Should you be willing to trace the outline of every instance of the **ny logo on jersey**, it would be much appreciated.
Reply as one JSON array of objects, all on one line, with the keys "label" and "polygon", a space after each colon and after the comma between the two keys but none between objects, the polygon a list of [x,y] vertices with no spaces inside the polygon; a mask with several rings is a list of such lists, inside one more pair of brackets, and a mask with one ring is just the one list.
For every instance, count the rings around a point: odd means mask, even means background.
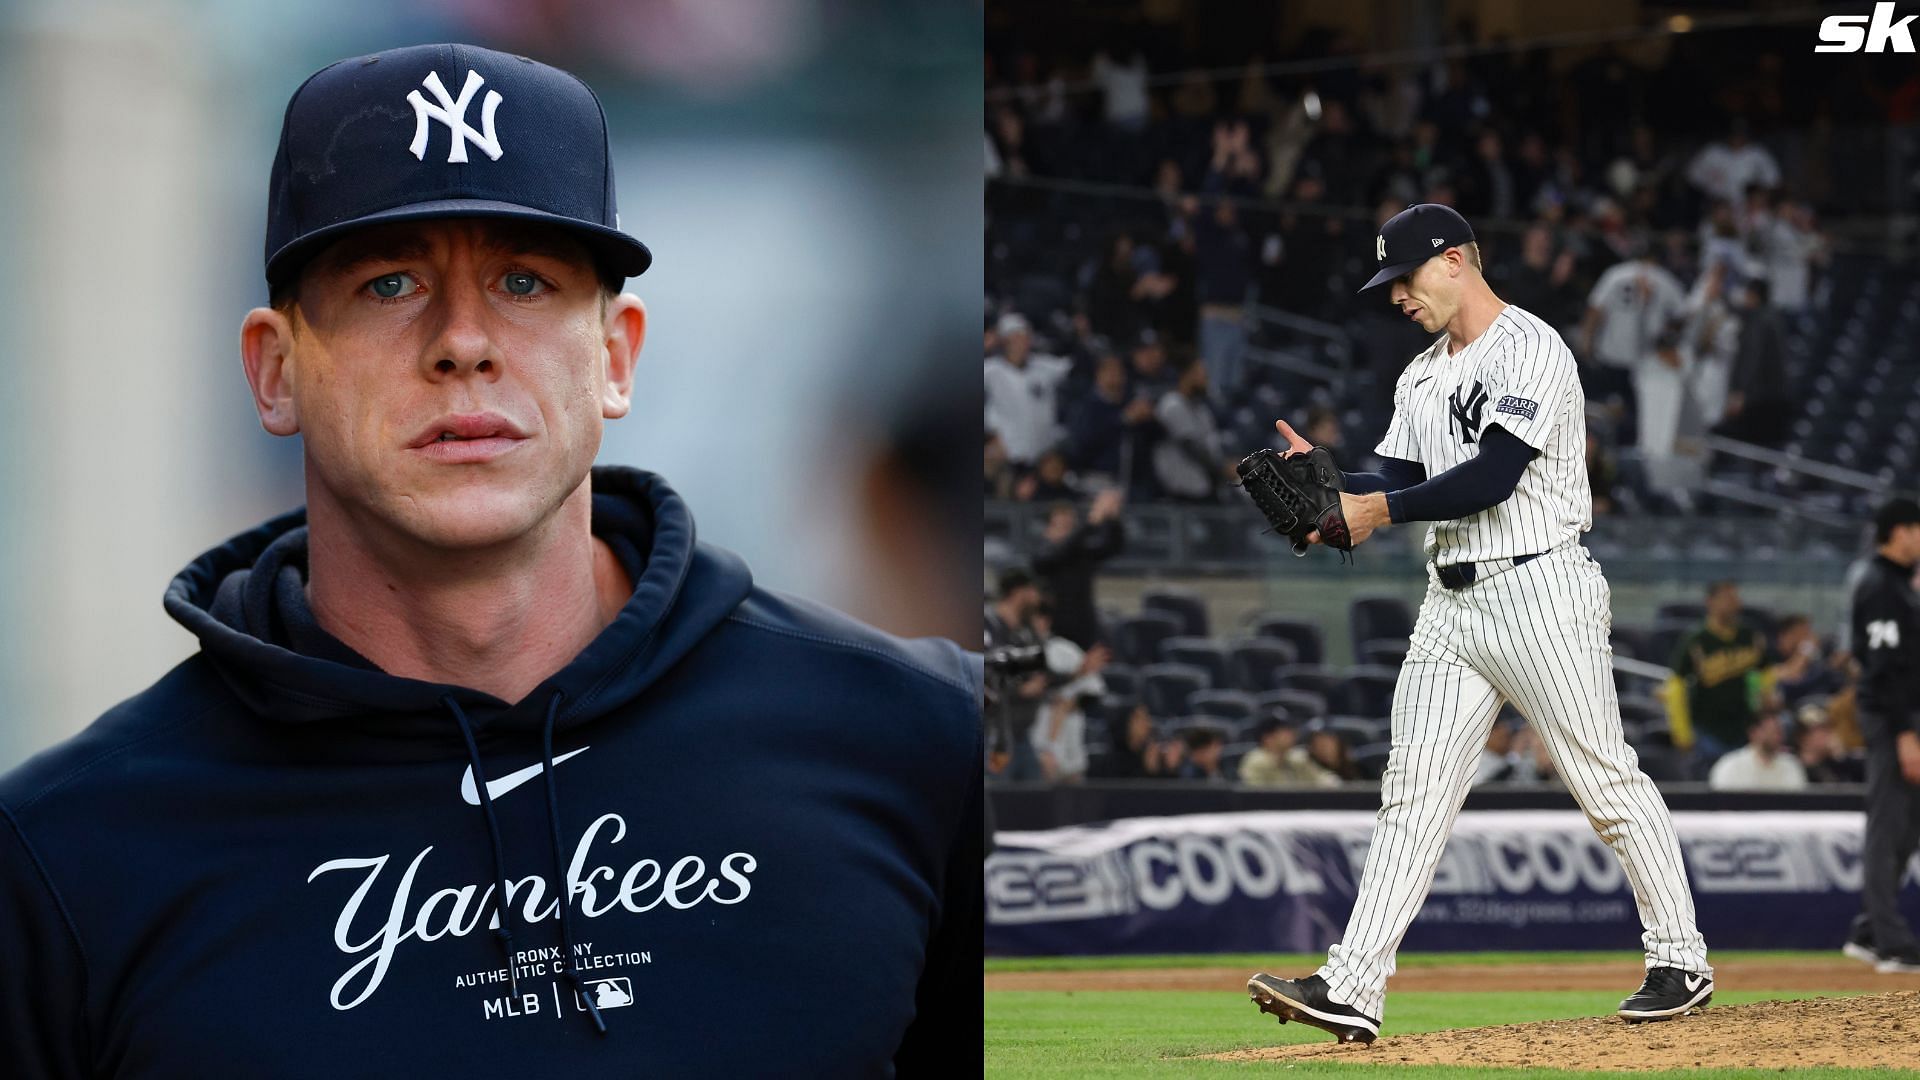
[{"label": "ny logo on jersey", "polygon": [[1384,262],[1386,257],[1385,243],[1384,234],[1376,235],[1376,253],[1377,261]]},{"label": "ny logo on jersey", "polygon": [[1898,648],[1900,636],[1898,623],[1893,619],[1870,622],[1866,624],[1869,641],[1868,649],[1889,648]]},{"label": "ny logo on jersey", "polygon": [[1473,445],[1481,429],[1483,408],[1489,396],[1481,382],[1476,381],[1472,389],[1463,400],[1461,394],[1465,388],[1458,386],[1449,400],[1449,431],[1460,436],[1464,445]]},{"label": "ny logo on jersey", "polygon": [[499,160],[503,153],[495,131],[495,113],[503,98],[497,91],[489,90],[483,102],[482,130],[477,131],[466,123],[466,113],[472,99],[486,80],[475,71],[469,70],[458,99],[451,98],[436,72],[431,72],[423,81],[423,86],[433,94],[439,104],[430,104],[418,90],[411,91],[407,98],[416,115],[416,130],[409,149],[416,158],[423,161],[429,140],[429,119],[437,120],[446,125],[450,133],[449,163],[464,163],[468,161],[466,145],[469,140],[493,160]]}]

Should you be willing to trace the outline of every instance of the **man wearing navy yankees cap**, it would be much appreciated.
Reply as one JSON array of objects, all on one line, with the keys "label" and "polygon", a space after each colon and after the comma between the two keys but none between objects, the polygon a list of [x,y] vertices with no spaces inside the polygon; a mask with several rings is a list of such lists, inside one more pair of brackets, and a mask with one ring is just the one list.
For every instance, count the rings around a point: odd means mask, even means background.
[{"label": "man wearing navy yankees cap", "polygon": [[696,540],[689,508],[658,475],[594,464],[604,423],[629,410],[647,314],[622,284],[652,260],[619,215],[600,102],[574,76],[528,59],[464,45],[431,45],[340,61],[307,79],[290,100],[271,176],[264,271],[272,303],[246,313],[239,344],[255,409],[270,433],[302,436],[308,503],[206,552],[166,589],[166,610],[199,639],[201,651],[73,738],[0,779],[0,1075],[74,1077],[895,1075],[929,1072],[980,1053],[981,744],[978,658],[943,640],[901,641],[829,610],[756,587],[739,557]]},{"label": "man wearing navy yankees cap", "polygon": [[[1502,705],[1510,702],[1532,725],[1586,816],[1620,860],[1642,921],[1646,976],[1615,1011],[1628,1022],[1667,1021],[1708,1005],[1715,983],[1668,809],[1624,736],[1611,664],[1610,587],[1578,537],[1592,526],[1592,502],[1585,463],[1585,400],[1571,353],[1552,325],[1495,295],[1482,275],[1479,245],[1470,224],[1449,206],[1428,203],[1409,207],[1386,221],[1373,241],[1377,271],[1365,285],[1437,339],[1409,362],[1396,383],[1393,415],[1375,452],[1384,466],[1376,473],[1343,473],[1342,511],[1355,544],[1386,524],[1424,523],[1428,586],[1392,698],[1391,752],[1381,783],[1382,806],[1346,931],[1317,972],[1295,980],[1256,972],[1246,988],[1262,1012],[1324,1029],[1341,1041],[1371,1043],[1379,1033],[1399,945],[1425,899],[1478,758]],[[1295,453],[1311,448],[1283,419],[1275,425]]]}]

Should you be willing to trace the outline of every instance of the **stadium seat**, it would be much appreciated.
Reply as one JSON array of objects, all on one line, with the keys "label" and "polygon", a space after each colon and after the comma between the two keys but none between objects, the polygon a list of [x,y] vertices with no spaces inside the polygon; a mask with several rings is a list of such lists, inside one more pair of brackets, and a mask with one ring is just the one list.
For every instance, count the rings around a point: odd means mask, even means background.
[{"label": "stadium seat", "polygon": [[1181,664],[1155,664],[1142,669],[1142,699],[1155,718],[1167,718],[1186,715],[1190,711],[1187,703],[1193,694],[1205,689],[1207,676],[1204,670]]},{"label": "stadium seat", "polygon": [[1648,661],[1666,666],[1670,666],[1675,651],[1681,638],[1699,624],[1683,624],[1675,622],[1663,622],[1656,625],[1648,639]]},{"label": "stadium seat", "polygon": [[1188,711],[1195,715],[1212,717],[1232,722],[1238,731],[1247,728],[1260,714],[1259,704],[1253,695],[1233,690],[1204,690],[1191,695],[1188,700]]},{"label": "stadium seat", "polygon": [[1158,661],[1160,642],[1179,634],[1180,626],[1173,618],[1159,614],[1142,614],[1123,618],[1115,627],[1114,649],[1121,659],[1136,666],[1152,664]]},{"label": "stadium seat", "polygon": [[1383,721],[1360,716],[1334,715],[1325,721],[1324,728],[1338,734],[1350,749],[1378,742],[1387,741],[1390,733],[1388,724]]},{"label": "stadium seat", "polygon": [[1362,656],[1364,643],[1376,640],[1409,640],[1413,629],[1413,616],[1406,602],[1396,597],[1375,597],[1356,598],[1349,606],[1350,630],[1354,656]]},{"label": "stadium seat", "polygon": [[1657,621],[1666,622],[1670,621],[1684,623],[1695,627],[1705,619],[1705,604],[1698,602],[1666,602],[1660,604],[1655,612]]},{"label": "stadium seat", "polygon": [[1666,720],[1665,709],[1657,702],[1649,698],[1624,697],[1618,702],[1623,721],[1628,721],[1643,729],[1650,724],[1664,724]]},{"label": "stadium seat", "polygon": [[1143,613],[1168,615],[1180,623],[1182,636],[1205,637],[1209,635],[1209,618],[1205,601],[1192,591],[1165,587],[1158,587],[1144,591],[1140,599]]},{"label": "stadium seat", "polygon": [[1350,756],[1364,779],[1378,781],[1383,775],[1390,756],[1390,744],[1386,742],[1377,742],[1360,746],[1353,749]]},{"label": "stadium seat", "polygon": [[1375,639],[1363,643],[1357,658],[1361,664],[1389,668],[1397,671],[1403,664],[1410,647],[1408,640],[1394,639]]},{"label": "stadium seat", "polygon": [[1108,693],[1131,701],[1137,699],[1139,692],[1139,681],[1137,672],[1132,666],[1114,661],[1100,671]]},{"label": "stadium seat", "polygon": [[1647,740],[1634,746],[1641,771],[1656,783],[1685,781],[1690,779],[1686,753]]},{"label": "stadium seat", "polygon": [[1611,643],[1616,655],[1657,663],[1665,664],[1667,658],[1656,658],[1650,654],[1650,643],[1651,631],[1645,628],[1614,623],[1611,632]]},{"label": "stadium seat", "polygon": [[1321,629],[1314,621],[1276,614],[1260,614],[1250,621],[1249,628],[1255,636],[1285,641],[1293,645],[1298,662],[1304,664],[1318,664],[1324,662],[1324,649]]},{"label": "stadium seat", "polygon": [[1397,680],[1397,673],[1389,669],[1379,668],[1355,668],[1337,683],[1329,694],[1329,706],[1338,713],[1377,719],[1390,716],[1393,693]]},{"label": "stadium seat", "polygon": [[1282,669],[1276,674],[1281,688],[1307,691],[1325,698],[1330,697],[1333,687],[1339,682],[1339,677],[1320,664],[1300,663]]},{"label": "stadium seat", "polygon": [[1160,658],[1161,662],[1185,664],[1206,670],[1209,688],[1224,688],[1230,685],[1229,658],[1225,644],[1212,639],[1181,636],[1165,639],[1160,645]]},{"label": "stadium seat", "polygon": [[1328,714],[1326,697],[1321,694],[1299,690],[1282,689],[1255,695],[1256,704],[1264,711],[1277,708],[1286,710],[1289,721],[1303,725]]},{"label": "stadium seat", "polygon": [[1290,642],[1277,639],[1259,638],[1241,638],[1229,643],[1229,685],[1252,694],[1278,688],[1277,676],[1280,669],[1298,662],[1297,650]]}]

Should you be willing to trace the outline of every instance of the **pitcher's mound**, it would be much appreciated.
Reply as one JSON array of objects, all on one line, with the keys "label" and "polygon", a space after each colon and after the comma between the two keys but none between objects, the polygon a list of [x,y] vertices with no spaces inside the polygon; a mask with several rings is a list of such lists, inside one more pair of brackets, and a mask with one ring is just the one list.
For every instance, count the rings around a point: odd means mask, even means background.
[{"label": "pitcher's mound", "polygon": [[1613,1016],[1422,1033],[1383,1038],[1369,1047],[1328,1042],[1233,1051],[1206,1057],[1233,1061],[1336,1058],[1346,1063],[1458,1065],[1632,1071],[1701,1067],[1795,1069],[1811,1067],[1920,1067],[1920,992],[1909,991],[1868,996],[1716,1006],[1676,1020],[1633,1025]]}]

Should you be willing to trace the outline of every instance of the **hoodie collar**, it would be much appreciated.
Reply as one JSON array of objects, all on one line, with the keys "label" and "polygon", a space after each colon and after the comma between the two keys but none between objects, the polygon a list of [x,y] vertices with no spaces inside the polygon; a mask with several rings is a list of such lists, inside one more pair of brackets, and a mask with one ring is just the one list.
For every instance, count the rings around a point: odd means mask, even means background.
[{"label": "hoodie collar", "polygon": [[382,671],[320,627],[306,604],[307,538],[304,508],[279,516],[200,556],[171,581],[164,600],[168,613],[198,637],[203,650],[251,711],[265,721],[287,724],[338,723],[385,735],[455,739],[443,699],[452,694],[477,731],[539,732],[546,724],[545,711],[557,692],[566,702],[553,725],[563,732],[632,701],[724,620],[751,591],[751,575],[737,555],[696,542],[693,519],[683,500],[657,475],[627,467],[598,467],[592,471],[593,532],[610,545],[635,583],[633,593],[614,620],[581,653],[515,704],[471,688],[394,676]]}]

